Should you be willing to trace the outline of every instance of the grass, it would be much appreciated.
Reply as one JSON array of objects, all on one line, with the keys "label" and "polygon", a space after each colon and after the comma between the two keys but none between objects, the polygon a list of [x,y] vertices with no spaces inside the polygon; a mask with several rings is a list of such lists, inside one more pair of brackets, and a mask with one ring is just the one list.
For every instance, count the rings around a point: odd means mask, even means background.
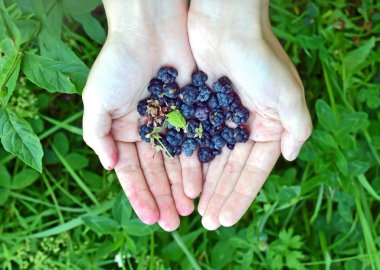
[{"label": "grass", "polygon": [[[14,95],[19,102],[12,103],[16,111],[27,119],[40,139],[44,150],[43,172],[35,178],[22,176],[28,169],[20,160],[0,149],[0,269],[120,269],[114,259],[119,254],[123,259],[121,269],[219,269],[380,269],[380,203],[380,64],[380,5],[375,1],[298,1],[290,4],[285,1],[273,0],[271,4],[271,18],[274,30],[299,71],[304,83],[307,103],[311,113],[315,129],[296,162],[289,163],[281,159],[254,203],[239,223],[231,228],[221,228],[214,232],[203,230],[198,214],[182,219],[180,228],[174,233],[167,233],[155,226],[147,226],[140,223],[122,193],[114,172],[103,171],[94,153],[83,143],[81,126],[82,106],[80,96],[45,92],[20,75],[17,85],[28,92],[16,90]],[[102,46],[95,42],[101,35],[86,33],[74,19],[68,16],[60,27],[63,42],[90,66]],[[26,17],[18,13],[16,4],[4,1],[13,17]],[[100,8],[94,13],[101,26],[105,24],[105,18]],[[29,33],[36,37],[41,26],[37,24]],[[1,201],[2,191],[9,188],[9,196]],[[59,7],[58,1],[53,1],[49,13]],[[22,47],[37,46],[33,39]]]}]

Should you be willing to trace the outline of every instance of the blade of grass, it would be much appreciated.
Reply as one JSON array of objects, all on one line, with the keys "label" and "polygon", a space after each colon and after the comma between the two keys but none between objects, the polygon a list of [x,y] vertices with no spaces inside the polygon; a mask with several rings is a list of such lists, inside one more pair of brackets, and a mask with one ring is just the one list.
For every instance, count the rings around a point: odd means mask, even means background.
[{"label": "blade of grass", "polygon": [[359,181],[359,182],[363,187],[375,200],[380,201],[380,194],[379,196],[370,184],[367,179],[363,174],[362,174],[357,177]]},{"label": "blade of grass", "polygon": [[201,269],[197,262],[191,253],[186,246],[181,237],[177,231],[175,231],[171,233],[172,236],[180,248],[184,253],[188,259],[193,269],[197,270],[201,270]]},{"label": "blade of grass", "polygon": [[63,224],[65,222],[61,211],[60,211],[57,198],[54,193],[54,192],[51,187],[49,182],[46,177],[45,174],[41,174],[42,178],[49,192],[55,206],[56,211],[61,224]]},{"label": "blade of grass", "polygon": [[82,129],[79,128],[75,126],[70,125],[67,123],[60,121],[54,119],[43,115],[41,115],[41,119],[42,118],[48,122],[60,128],[60,129],[64,129],[74,134],[81,136],[83,135]]}]

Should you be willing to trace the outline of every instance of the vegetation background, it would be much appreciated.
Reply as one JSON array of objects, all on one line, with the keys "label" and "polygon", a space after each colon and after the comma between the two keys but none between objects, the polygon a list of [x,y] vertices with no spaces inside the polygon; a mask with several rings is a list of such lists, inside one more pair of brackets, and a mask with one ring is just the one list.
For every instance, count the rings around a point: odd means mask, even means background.
[{"label": "vegetation background", "polygon": [[100,0],[0,0],[0,135],[3,148],[0,148],[0,269],[267,269],[380,269],[380,153],[380,2],[374,0],[300,1],[271,0],[271,17],[273,28],[298,70],[304,82],[307,102],[311,112],[315,130],[295,163],[280,160],[253,205],[237,225],[212,232],[204,230],[197,214],[182,219],[180,228],[175,233],[167,233],[155,226],[145,226],[139,222],[122,192],[114,173],[103,171],[93,152],[83,144],[81,125],[82,107],[80,94],[90,67],[98,53],[106,35],[106,20]]}]

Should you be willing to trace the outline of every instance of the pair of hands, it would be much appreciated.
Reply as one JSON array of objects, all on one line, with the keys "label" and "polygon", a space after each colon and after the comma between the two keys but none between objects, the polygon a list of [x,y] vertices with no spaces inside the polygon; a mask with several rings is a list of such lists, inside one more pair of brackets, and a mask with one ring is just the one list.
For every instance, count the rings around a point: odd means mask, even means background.
[{"label": "pair of hands", "polygon": [[[198,206],[204,227],[211,230],[216,229],[220,226],[232,226],[242,217],[261,188],[281,153],[288,160],[295,159],[303,143],[309,136],[312,130],[310,118],[305,102],[302,84],[296,71],[271,30],[268,15],[268,1],[243,1],[232,7],[228,0],[193,0],[189,8],[187,1],[166,0],[162,1],[144,0],[140,1],[104,0],[109,27],[107,40],[92,69],[83,93],[84,110],[83,127],[85,142],[95,151],[104,167],[109,170],[114,169],[125,192],[138,217],[146,224],[158,223],[164,230],[173,231],[180,225],[179,217],[191,214],[194,209],[193,200],[202,192]],[[209,84],[224,75],[229,77],[234,84],[237,92],[244,104],[251,111],[247,125],[250,132],[250,140],[246,143],[236,145],[233,151],[226,149],[209,164],[202,166],[196,155],[187,158],[184,154],[171,160],[163,154],[154,152],[150,145],[141,141],[138,132],[141,120],[136,110],[137,103],[148,95],[146,86],[159,68],[165,65],[174,66],[178,71],[177,83],[181,86],[189,84],[192,72],[197,68],[209,75]]]}]

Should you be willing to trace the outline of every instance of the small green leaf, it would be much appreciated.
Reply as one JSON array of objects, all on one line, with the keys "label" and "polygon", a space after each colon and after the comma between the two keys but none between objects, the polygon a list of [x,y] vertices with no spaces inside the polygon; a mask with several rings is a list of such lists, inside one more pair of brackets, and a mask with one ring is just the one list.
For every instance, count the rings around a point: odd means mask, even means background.
[{"label": "small green leaf", "polygon": [[119,229],[119,227],[118,223],[114,220],[110,218],[98,216],[86,216],[82,218],[83,223],[96,233],[100,235],[107,234],[111,234],[115,232]]},{"label": "small green leaf", "polygon": [[40,172],[42,171],[42,159],[43,153],[42,146],[37,136],[32,129],[29,123],[25,120],[19,117],[14,113],[10,110],[2,105],[0,105],[0,125],[1,127],[0,132],[1,142],[5,150],[17,156],[24,162],[29,166]]},{"label": "small green leaf", "polygon": [[103,28],[97,19],[90,14],[91,13],[87,13],[85,14],[73,15],[74,19],[80,23],[83,27],[84,30],[89,37],[93,40],[99,44],[103,44],[106,38],[106,34]]},{"label": "small green leaf", "polygon": [[112,211],[113,216],[116,221],[122,226],[126,225],[130,219],[130,218],[132,214],[132,209],[130,204],[127,198],[124,193],[124,192],[121,191],[116,198],[114,204]]},{"label": "small green leaf", "polygon": [[25,169],[14,176],[12,184],[12,189],[22,189],[27,187],[34,183],[38,178],[39,177],[39,173],[34,170],[30,169]]},{"label": "small green leaf", "polygon": [[337,127],[337,121],[334,112],[331,108],[325,101],[320,99],[316,103],[316,112],[320,123],[326,130],[331,131],[335,131]]},{"label": "small green leaf", "polygon": [[177,128],[181,128],[185,129],[186,127],[186,121],[185,119],[179,110],[174,110],[166,115],[168,122],[173,126]]},{"label": "small green leaf", "polygon": [[83,155],[81,155],[77,153],[71,153],[64,157],[73,170],[79,170],[87,167],[89,163],[89,161],[87,157]]},{"label": "small green leaf", "polygon": [[7,200],[9,196],[10,192],[11,180],[11,178],[6,168],[2,165],[0,165],[0,205],[4,204]]}]

